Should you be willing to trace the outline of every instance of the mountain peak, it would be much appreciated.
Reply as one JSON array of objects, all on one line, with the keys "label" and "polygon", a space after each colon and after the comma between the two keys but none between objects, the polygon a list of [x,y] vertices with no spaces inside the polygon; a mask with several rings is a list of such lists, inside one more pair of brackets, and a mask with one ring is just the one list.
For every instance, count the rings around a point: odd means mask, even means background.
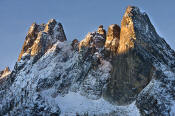
[{"label": "mountain peak", "polygon": [[44,32],[46,32],[50,34],[53,34],[53,30],[56,24],[57,23],[55,19],[50,19],[52,20],[49,20],[45,27]]},{"label": "mountain peak", "polygon": [[[121,26],[119,46],[118,47],[117,54],[113,59],[113,69],[112,77],[110,80],[110,84],[108,84],[107,91],[107,95],[110,96],[108,99],[116,102],[121,105],[124,105],[129,104],[134,101],[136,96],[148,85],[153,78],[165,78],[160,75],[155,76],[156,70],[160,70],[159,65],[164,65],[168,67],[173,67],[174,65],[175,57],[171,54],[175,52],[169,47],[169,46],[156,32],[154,27],[151,23],[147,14],[145,13],[140,12],[139,8],[132,6],[128,6],[124,15],[122,19]],[[143,106],[144,103],[142,101],[138,101],[139,103],[139,107],[146,107],[148,106]]]},{"label": "mountain peak", "polygon": [[103,27],[103,25],[100,25],[98,28],[97,32],[102,35],[103,35],[103,36],[106,40],[106,31]]},{"label": "mountain peak", "polygon": [[2,78],[10,74],[11,72],[9,67],[7,67],[2,71],[0,71],[0,78]]},{"label": "mountain peak", "polygon": [[62,24],[55,21],[57,20],[54,19],[50,19],[47,24],[41,24],[39,25],[35,23],[32,24],[29,30],[24,43],[23,47],[19,56],[18,61],[22,58],[23,55],[30,54],[32,56],[38,55],[42,56],[48,49],[48,48],[52,48],[51,47],[55,42],[60,41],[64,41],[68,40],[66,38]]},{"label": "mountain peak", "polygon": [[98,49],[101,48],[103,48],[105,44],[106,38],[106,32],[104,28],[103,29],[103,25],[100,25],[97,30],[98,31],[93,32],[89,32],[86,36],[81,42],[80,40],[79,49],[80,51],[82,47],[90,47],[94,49],[96,49],[94,52]]},{"label": "mountain peak", "polygon": [[[137,116],[142,115],[168,115],[174,113],[175,101],[175,90],[174,86],[175,82],[175,53],[166,42],[166,41],[157,34],[146,13],[140,12],[139,8],[132,6],[128,6],[121,22],[121,28],[118,24],[113,24],[108,27],[107,33],[101,24],[96,31],[88,33],[84,39],[79,42],[76,38],[71,42],[66,40],[62,24],[53,19],[49,20],[47,24],[40,24],[33,23],[26,37],[19,59],[10,75],[0,81],[0,115],[52,115],[78,115],[82,116],[87,115],[130,115],[132,114]],[[10,72],[7,67],[2,73],[2,74]]]}]

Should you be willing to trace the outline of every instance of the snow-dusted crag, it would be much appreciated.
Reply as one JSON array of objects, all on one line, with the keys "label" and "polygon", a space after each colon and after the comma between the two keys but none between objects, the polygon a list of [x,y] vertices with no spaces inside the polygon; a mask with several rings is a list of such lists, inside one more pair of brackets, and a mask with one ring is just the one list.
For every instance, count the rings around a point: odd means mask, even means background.
[{"label": "snow-dusted crag", "polygon": [[175,75],[174,71],[175,63],[175,53],[164,40],[157,34],[146,13],[143,13],[136,7],[129,6],[126,10],[121,23],[121,29],[116,23],[109,26],[107,33],[101,24],[95,32],[88,33],[86,37],[80,42],[76,39],[71,42],[66,39],[63,27],[60,23],[53,19],[52,19],[46,24],[39,25],[35,23],[31,26],[26,37],[25,41],[17,62],[14,68],[11,72],[7,69],[0,72],[0,115],[8,115],[12,116],[21,115],[34,116],[39,115],[64,116],[87,115],[91,116],[95,115],[100,116],[115,116],[121,115],[125,116],[154,115],[174,115],[175,102],[174,98],[175,94],[175,90],[174,86],[175,80]]}]

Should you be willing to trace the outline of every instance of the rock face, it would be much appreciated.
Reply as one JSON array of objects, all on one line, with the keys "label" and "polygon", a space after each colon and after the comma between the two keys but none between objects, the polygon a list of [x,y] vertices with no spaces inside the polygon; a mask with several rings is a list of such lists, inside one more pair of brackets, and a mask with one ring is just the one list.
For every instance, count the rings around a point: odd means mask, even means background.
[{"label": "rock face", "polygon": [[81,41],[80,40],[79,49],[80,51],[82,47],[92,47],[94,49],[94,53],[96,50],[100,50],[99,49],[104,47],[105,41],[105,39],[103,35],[96,32],[91,32],[93,33],[88,33],[86,37]]},{"label": "rock face", "polygon": [[79,43],[80,42],[76,39],[73,40],[71,45],[74,50],[78,51],[79,47],[78,49]]},{"label": "rock face", "polygon": [[106,40],[106,32],[104,28],[103,30],[103,25],[100,25],[97,31],[99,34],[103,35],[103,36]]},{"label": "rock face", "polygon": [[[174,86],[175,82],[175,52],[169,46],[164,39],[158,36],[146,13],[142,13],[137,7],[129,6],[126,10],[121,23],[121,31],[119,26],[115,24],[109,26],[108,32],[106,37],[105,31],[101,25],[96,32],[91,32],[80,42],[76,39],[71,42],[67,41],[61,24],[52,19],[46,24],[38,25],[34,23],[29,30],[20,55],[13,70],[5,79],[2,83],[0,82],[0,115],[10,115],[14,116],[19,115],[30,115],[34,116],[38,115],[65,116],[83,115],[112,116],[127,116],[132,115],[137,116],[144,115],[151,115],[155,116],[160,115],[173,115],[175,112],[175,90]],[[9,72],[7,68],[4,72]]]},{"label": "rock face", "polygon": [[[9,67],[7,67],[2,71],[0,71],[0,83],[1,87],[0,85],[0,91],[5,90],[5,89],[9,87],[6,86],[10,86],[10,83],[9,83],[11,71],[10,71]],[[1,93],[2,92],[0,92],[0,93]]]},{"label": "rock face", "polygon": [[109,26],[108,29],[106,40],[105,44],[105,48],[109,51],[115,55],[116,55],[118,49],[120,38],[120,28],[117,24],[113,24]]},{"label": "rock face", "polygon": [[6,67],[3,71],[0,71],[0,78],[4,77],[10,74],[11,72],[9,68],[10,67]]},{"label": "rock face", "polygon": [[79,49],[80,51],[82,47],[89,47],[93,48],[93,52],[96,52],[94,51],[101,49],[102,47],[103,49],[105,44],[106,38],[106,32],[103,28],[103,25],[100,25],[97,31],[98,32],[92,32],[87,34],[85,38],[81,41],[80,41],[79,45]]},{"label": "rock face", "polygon": [[[129,104],[133,101],[134,101],[137,95],[150,81],[152,79],[154,68],[151,62],[150,61],[149,57],[145,56],[149,54],[145,52],[149,52],[150,51],[145,51],[145,48],[147,43],[141,38],[136,37],[137,31],[133,22],[138,20],[137,19],[133,19],[133,17],[131,16],[137,17],[136,14],[141,15],[141,14],[139,10],[136,8],[132,7],[128,7],[123,17],[121,24],[120,40],[117,53],[117,56],[113,58],[113,65],[114,69],[113,72],[112,77],[108,86],[107,95],[109,95],[112,97],[112,101],[116,101],[117,103],[121,105],[125,104]],[[145,20],[141,18],[145,17],[143,14],[143,17],[141,16],[140,15],[139,20]],[[149,27],[153,25],[148,24],[144,24]],[[155,38],[158,39],[160,38]]]},{"label": "rock face", "polygon": [[[169,70],[173,70],[175,58],[174,56],[174,52],[169,46],[162,38],[158,36],[146,13],[141,13],[137,7],[133,7],[129,6],[126,10],[122,20],[119,47],[117,56],[113,58],[113,68],[112,77],[107,87],[106,95],[109,96],[109,100],[113,102],[121,105],[125,104],[129,104],[137,98],[137,104],[140,109],[142,114],[145,115],[149,114],[154,115],[161,115],[165,114],[170,111],[171,107],[166,107],[166,104],[170,104],[171,100],[167,100],[168,96],[167,97],[166,93],[173,94],[170,98],[173,99],[174,94],[175,90],[170,87],[162,87],[169,83],[174,82],[175,77],[174,72]],[[155,90],[159,86],[161,90]],[[169,80],[169,79],[173,81],[169,82],[164,81]],[[168,74],[163,71],[168,70]],[[159,85],[154,83],[160,83]],[[148,89],[143,89],[146,87]],[[160,67],[163,66],[164,68]],[[149,84],[153,83],[155,84]]]},{"label": "rock face", "polygon": [[50,48],[52,47],[52,45],[57,41],[55,40],[64,41],[66,40],[66,37],[62,26],[61,23],[57,23],[55,19],[52,19],[46,24],[37,25],[36,23],[33,23],[29,30],[24,43],[23,47],[19,56],[18,61],[21,60],[22,56],[28,54],[30,54],[32,56],[36,55],[41,56]]}]

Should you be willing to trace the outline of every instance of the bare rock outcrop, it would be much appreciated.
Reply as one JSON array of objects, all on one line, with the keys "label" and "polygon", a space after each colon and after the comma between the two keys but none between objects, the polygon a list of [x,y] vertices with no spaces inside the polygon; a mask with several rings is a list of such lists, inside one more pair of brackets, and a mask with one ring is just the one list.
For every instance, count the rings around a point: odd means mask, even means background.
[{"label": "bare rock outcrop", "polygon": [[99,49],[104,47],[105,42],[105,38],[103,37],[104,36],[96,32],[91,32],[93,33],[88,33],[86,37],[80,42],[79,47],[79,49],[80,51],[82,47],[94,47],[95,49]]},{"label": "bare rock outcrop", "polygon": [[78,47],[79,43],[78,39],[74,39],[71,44],[71,45],[73,49],[74,50],[78,51]]},{"label": "bare rock outcrop", "polygon": [[117,24],[113,24],[109,26],[108,29],[106,40],[105,44],[105,48],[113,54],[115,55],[117,52],[119,44],[120,38],[120,28]]},{"label": "bare rock outcrop", "polygon": [[10,74],[11,72],[9,67],[7,67],[2,71],[0,71],[0,78],[3,77],[4,77]]},{"label": "bare rock outcrop", "polygon": [[99,34],[103,35],[103,36],[106,40],[106,31],[103,27],[103,25],[100,25],[97,31]]},{"label": "bare rock outcrop", "polygon": [[35,23],[32,24],[29,30],[27,35],[23,46],[21,52],[19,56],[18,61],[21,60],[22,56],[28,54],[32,55],[30,56],[40,55],[40,56],[44,54],[49,48],[51,48],[54,43],[59,40],[60,41],[66,41],[66,37],[62,26],[61,23],[56,22],[56,20],[55,19],[51,19],[47,24],[43,24],[39,25]]},{"label": "bare rock outcrop", "polygon": [[[8,79],[9,79],[11,73],[10,68],[8,67],[5,68],[4,70],[0,71],[0,85],[2,85],[0,86],[0,92],[3,88],[7,88],[7,86],[10,86],[10,83],[8,83]],[[8,85],[6,86],[6,85]],[[7,83],[7,84],[6,84]]]}]

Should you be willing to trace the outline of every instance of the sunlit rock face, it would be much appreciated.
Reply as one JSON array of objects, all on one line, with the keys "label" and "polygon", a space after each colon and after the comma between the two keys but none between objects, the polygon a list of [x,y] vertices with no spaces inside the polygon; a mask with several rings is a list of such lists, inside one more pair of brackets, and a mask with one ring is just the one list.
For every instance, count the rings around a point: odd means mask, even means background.
[{"label": "sunlit rock face", "polygon": [[57,23],[55,19],[53,19],[49,20],[49,21],[46,25],[44,31],[45,32],[50,33],[48,34],[53,34],[53,30],[56,24]]},{"label": "sunlit rock face", "polygon": [[9,68],[10,67],[6,67],[3,71],[0,71],[0,78],[2,78],[10,74],[11,72]]},{"label": "sunlit rock face", "polygon": [[120,37],[120,28],[117,24],[113,24],[109,26],[108,29],[106,40],[105,44],[105,48],[109,51],[114,55],[118,54],[117,53],[117,50],[119,45]]},{"label": "sunlit rock face", "polygon": [[37,56],[42,56],[48,49],[52,47],[52,46],[57,40],[61,41],[65,41],[66,39],[66,37],[62,26],[61,23],[56,22],[56,20],[55,19],[51,19],[47,24],[43,24],[39,25],[35,23],[32,24],[29,30],[24,43],[23,47],[19,56],[18,61],[21,60],[22,56],[28,54],[30,54],[32,56],[39,55]]},{"label": "sunlit rock face", "polygon": [[11,83],[9,82],[10,78],[11,71],[10,71],[9,67],[6,67],[4,70],[0,71],[0,97],[1,95],[1,90],[6,90],[4,89],[8,87],[6,86],[10,86]]},{"label": "sunlit rock face", "polygon": [[40,26],[35,23],[33,23],[30,28],[27,35],[24,43],[20,54],[18,60],[19,61],[24,53],[30,53],[31,51],[31,47],[33,46],[34,42],[36,39],[39,32],[39,31],[43,31],[45,26],[46,25],[42,25]]},{"label": "sunlit rock face", "polygon": [[79,45],[79,49],[80,51],[82,47],[90,47],[94,49],[94,52],[97,50],[104,48],[105,43],[106,39],[106,31],[104,30],[102,25],[100,25],[97,31],[98,32],[92,32],[87,34],[85,38],[81,41],[80,41]]}]

